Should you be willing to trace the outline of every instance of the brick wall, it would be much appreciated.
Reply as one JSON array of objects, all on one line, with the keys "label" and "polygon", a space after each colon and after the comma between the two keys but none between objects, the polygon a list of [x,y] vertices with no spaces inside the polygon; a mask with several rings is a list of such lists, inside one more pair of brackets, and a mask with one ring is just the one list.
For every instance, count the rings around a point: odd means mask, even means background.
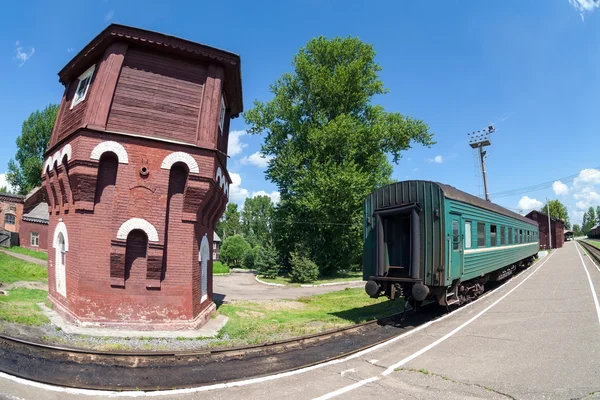
[{"label": "brick wall", "polygon": [[[47,251],[48,247],[48,224],[38,223],[23,220],[22,219],[20,223],[19,234],[19,245],[33,250],[42,251]],[[37,232],[39,236],[38,237],[39,246],[31,246],[30,239],[30,234],[33,232]]]}]

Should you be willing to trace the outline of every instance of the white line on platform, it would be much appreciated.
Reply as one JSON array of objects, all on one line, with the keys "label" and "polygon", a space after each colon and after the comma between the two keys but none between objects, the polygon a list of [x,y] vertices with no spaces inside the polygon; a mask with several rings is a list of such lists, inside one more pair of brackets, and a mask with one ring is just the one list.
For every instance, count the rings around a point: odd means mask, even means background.
[{"label": "white line on platform", "polygon": [[[91,396],[122,397],[154,397],[166,395],[175,395],[209,391],[250,385],[278,379],[303,373],[328,366],[346,362],[373,352],[415,333],[425,329],[433,324],[440,322],[477,304],[482,300],[497,291],[493,291],[485,294],[475,301],[461,307],[437,319],[421,325],[403,334],[390,339],[384,342],[341,359],[336,359],[323,363],[295,370],[257,378],[185,389],[164,390],[148,392],[140,391],[123,392],[100,390],[81,389],[61,387],[37,382],[17,377],[1,372],[0,377],[17,383],[50,391]],[[538,269],[554,254],[554,252],[541,263]],[[536,268],[532,274],[536,272]]]},{"label": "white line on platform", "polygon": [[[592,295],[596,309],[598,320],[600,325],[600,307],[594,286],[590,275],[580,251],[579,250],[579,244],[576,244],[576,249],[578,253],[583,266],[587,276],[592,294]],[[592,260],[591,259],[588,254],[588,259]],[[595,267],[598,268],[598,266]]]},{"label": "white line on platform", "polygon": [[365,379],[357,382],[353,384],[342,388],[319,397],[313,400],[327,400],[345,393],[355,389],[364,385],[375,381],[381,378],[377,377],[370,377],[372,378]]},{"label": "white line on platform", "polygon": [[[429,345],[387,368],[381,375],[386,376],[390,374],[403,365],[423,354],[433,348],[458,332],[492,308],[518,288],[539,270],[552,256],[556,252],[553,252],[535,270],[509,291],[493,303],[464,323],[439,339]],[[365,384],[373,381],[379,379],[378,377],[372,377],[329,393],[315,399],[315,400],[328,399],[335,397],[339,395],[355,389]],[[363,383],[358,386],[357,383]]]}]

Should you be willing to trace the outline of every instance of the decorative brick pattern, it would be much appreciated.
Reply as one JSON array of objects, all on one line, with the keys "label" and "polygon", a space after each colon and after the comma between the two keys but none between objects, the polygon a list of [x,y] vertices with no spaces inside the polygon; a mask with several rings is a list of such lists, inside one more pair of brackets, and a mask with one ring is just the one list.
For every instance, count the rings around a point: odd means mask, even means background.
[{"label": "decorative brick pattern", "polygon": [[144,219],[140,218],[131,218],[121,225],[117,233],[117,239],[121,239],[126,240],[129,233],[133,230],[138,229],[144,231],[148,237],[148,241],[153,242],[158,242],[158,232],[154,226]]},{"label": "decorative brick pattern", "polygon": [[175,152],[170,154],[162,160],[161,168],[169,170],[174,163],[180,162],[185,163],[188,167],[190,173],[199,173],[199,168],[197,163],[191,155],[187,153],[179,151],[180,152]]},{"label": "decorative brick pattern", "polygon": [[90,159],[95,160],[100,160],[103,153],[108,152],[112,152],[116,154],[120,164],[128,164],[128,154],[124,147],[120,144],[114,141],[105,141],[95,146],[91,153]]}]

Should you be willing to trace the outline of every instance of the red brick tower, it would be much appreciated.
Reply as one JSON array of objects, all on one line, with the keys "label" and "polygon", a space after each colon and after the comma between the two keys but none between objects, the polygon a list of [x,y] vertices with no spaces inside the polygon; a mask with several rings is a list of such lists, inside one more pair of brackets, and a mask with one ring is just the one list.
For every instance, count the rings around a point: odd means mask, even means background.
[{"label": "red brick tower", "polygon": [[237,55],[178,38],[121,25],[110,25],[73,58],[58,74],[65,89],[47,154],[42,179],[49,198],[49,296],[58,312],[81,323],[94,323],[143,329],[178,329],[202,325],[215,309],[212,299],[212,263],[210,259],[214,228],[227,203],[230,180],[226,167],[229,120],[242,112],[240,59]]}]

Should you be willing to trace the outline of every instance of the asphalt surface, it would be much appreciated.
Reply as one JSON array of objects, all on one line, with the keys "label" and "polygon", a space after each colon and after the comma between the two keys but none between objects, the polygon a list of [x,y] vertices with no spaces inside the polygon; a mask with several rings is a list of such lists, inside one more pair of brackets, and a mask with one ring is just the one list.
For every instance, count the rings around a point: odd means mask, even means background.
[{"label": "asphalt surface", "polygon": [[215,301],[250,300],[261,301],[265,301],[277,299],[295,299],[301,297],[332,292],[351,287],[364,287],[364,283],[351,283],[329,286],[307,287],[286,287],[272,286],[259,283],[255,280],[255,275],[251,273],[233,273],[229,275],[213,277],[213,294]]},{"label": "asphalt surface", "polygon": [[[569,242],[503,286],[468,306],[461,308],[448,316],[394,342],[349,359],[299,373],[215,388],[209,391],[190,391],[166,392],[157,397],[163,399],[310,399],[363,399],[367,398],[418,399],[562,399],[600,398],[600,318],[594,297],[600,287],[600,272],[582,252],[581,260],[575,243]],[[76,392],[63,392],[35,387],[0,377],[0,398],[66,400],[86,398],[112,398],[120,394],[93,396]]]}]

